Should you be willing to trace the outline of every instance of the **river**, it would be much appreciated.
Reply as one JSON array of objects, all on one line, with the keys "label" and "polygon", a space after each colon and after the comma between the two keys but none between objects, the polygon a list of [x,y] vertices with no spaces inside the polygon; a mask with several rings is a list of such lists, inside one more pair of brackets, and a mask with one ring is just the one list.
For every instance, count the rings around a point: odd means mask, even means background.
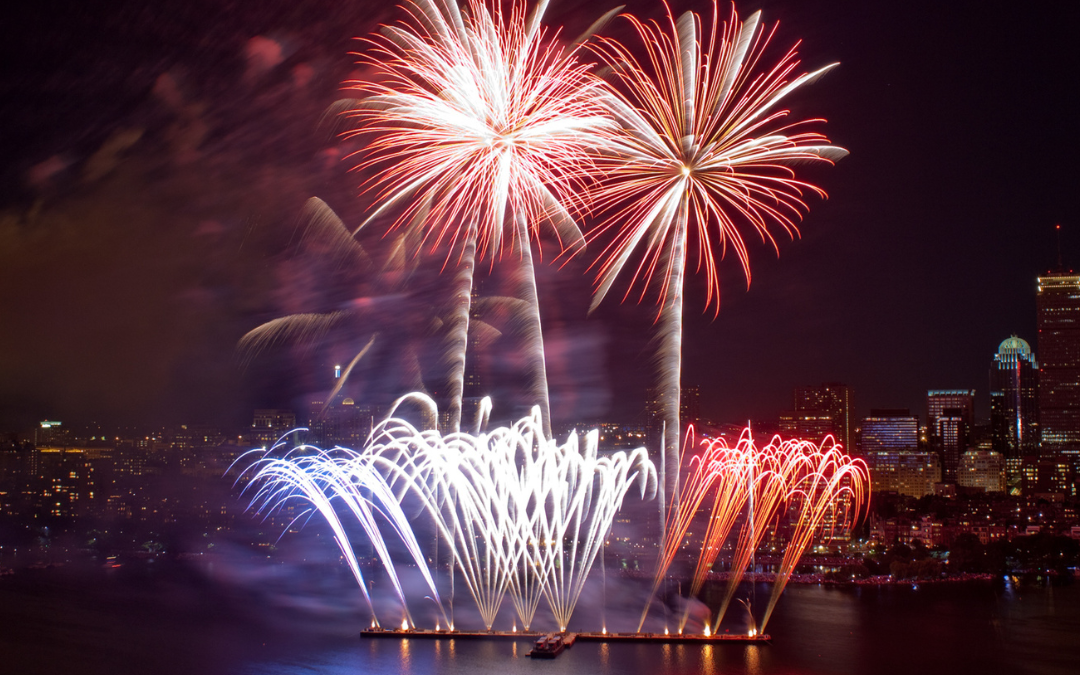
[{"label": "river", "polygon": [[[789,585],[768,624],[771,644],[676,645],[579,643],[552,662],[527,659],[528,642],[365,639],[355,635],[364,622],[343,577],[297,583],[287,575],[268,573],[246,584],[211,580],[188,568],[123,576],[103,576],[99,571],[27,571],[0,580],[0,662],[4,673],[142,674],[353,675],[462,674],[545,675],[625,673],[727,675],[831,674],[928,675],[939,673],[1080,673],[1080,586],[1018,588],[1008,583],[843,587]],[[760,614],[768,590],[760,584],[754,609]]]}]

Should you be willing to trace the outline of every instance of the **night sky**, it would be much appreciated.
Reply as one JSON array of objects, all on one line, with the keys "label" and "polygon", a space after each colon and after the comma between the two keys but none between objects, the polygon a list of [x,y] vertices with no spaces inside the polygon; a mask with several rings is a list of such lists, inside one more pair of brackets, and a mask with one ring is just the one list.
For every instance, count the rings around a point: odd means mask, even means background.
[{"label": "night sky", "polygon": [[[369,204],[346,156],[360,147],[338,139],[322,113],[340,96],[340,83],[357,75],[352,39],[402,15],[390,2],[165,0],[154,2],[89,1],[76,3],[18,3],[0,16],[0,429],[19,430],[45,417],[76,422],[233,422],[249,420],[252,407],[297,405],[328,385],[331,365],[360,349],[344,333],[313,349],[269,349],[244,368],[234,346],[246,331],[277,316],[364,301],[376,308],[373,317],[421,316],[441,286],[436,270],[421,269],[410,287],[331,266],[302,245],[300,213],[307,197],[320,196],[348,223],[358,223]],[[725,261],[721,312],[705,312],[703,285],[695,278],[688,288],[684,383],[701,385],[703,414],[717,420],[773,419],[790,405],[793,386],[839,380],[853,387],[859,412],[878,407],[909,407],[923,415],[927,388],[975,388],[980,415],[988,415],[987,372],[998,342],[1015,333],[1035,347],[1035,276],[1057,264],[1056,223],[1065,267],[1080,266],[1078,106],[1080,3],[804,2],[740,2],[740,14],[763,8],[767,23],[781,22],[774,44],[778,51],[799,39],[806,70],[839,60],[842,66],[788,101],[796,116],[825,117],[825,134],[852,153],[835,167],[814,167],[803,174],[830,193],[827,201],[812,199],[800,240],[780,240],[780,257],[764,245],[751,245],[753,279],[749,291],[734,260]],[[652,306],[611,304],[586,320],[589,252],[580,262],[540,268],[554,415],[563,419],[629,419],[639,412],[650,371]],[[385,353],[361,374],[355,395],[381,401],[403,392],[394,354]],[[547,23],[575,36],[608,6],[553,0]],[[511,340],[502,339],[482,367],[491,382],[510,388],[517,364]],[[661,17],[659,4],[641,1],[629,5],[639,15]],[[674,8],[711,12],[708,3],[675,3]],[[620,19],[605,34],[630,37]],[[376,254],[387,244],[376,237],[368,244]],[[437,360],[421,353],[422,367]]]}]

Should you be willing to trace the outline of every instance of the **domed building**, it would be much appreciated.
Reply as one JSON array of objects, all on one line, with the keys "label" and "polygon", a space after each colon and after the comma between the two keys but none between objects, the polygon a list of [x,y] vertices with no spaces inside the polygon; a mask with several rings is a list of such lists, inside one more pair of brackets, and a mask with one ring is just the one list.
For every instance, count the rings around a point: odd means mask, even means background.
[{"label": "domed building", "polygon": [[994,359],[990,374],[991,422],[993,449],[1005,456],[1007,472],[1010,488],[1017,486],[1023,457],[1037,455],[1039,444],[1038,402],[1038,365],[1029,344],[1024,340],[1014,335],[1001,342]]}]

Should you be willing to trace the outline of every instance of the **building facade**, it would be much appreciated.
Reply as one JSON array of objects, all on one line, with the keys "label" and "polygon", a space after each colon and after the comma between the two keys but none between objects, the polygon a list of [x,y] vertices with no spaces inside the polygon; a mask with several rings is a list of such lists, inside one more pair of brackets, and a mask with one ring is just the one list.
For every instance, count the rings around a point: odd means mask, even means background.
[{"label": "building facade", "polygon": [[1003,492],[1006,488],[1005,459],[1003,455],[997,452],[981,450],[969,450],[961,456],[957,483],[962,487],[968,488],[981,489],[985,492]]},{"label": "building facade", "polygon": [[1023,464],[1023,494],[1044,498],[1050,501],[1059,501],[1067,497],[1075,497],[1075,473],[1073,465],[1066,456],[1056,457],[1032,457],[1026,458]]},{"label": "building facade", "polygon": [[[654,448],[663,446],[663,432],[669,403],[664,391],[657,387],[647,387],[646,394],[645,417],[648,430],[647,447]],[[688,424],[699,425],[701,420],[700,395],[700,388],[696,385],[689,385],[680,387],[678,406],[680,426],[684,432]]]},{"label": "building facade", "polygon": [[[795,426],[800,426],[816,433],[819,420],[823,415],[828,417],[831,422],[831,431],[837,442],[841,444],[846,452],[853,452],[855,445],[854,440],[855,420],[853,416],[854,409],[852,388],[840,383],[826,383],[816,386],[796,386],[794,398],[794,412],[791,416],[793,421],[803,417],[803,422],[793,422]],[[814,440],[820,441],[820,437]]]},{"label": "building facade", "polygon": [[1050,456],[1065,454],[1074,455],[1080,452],[1080,275],[1059,271],[1038,277],[1037,310],[1038,346],[1040,363],[1038,389],[1039,411],[1038,415],[1043,455]]},{"label": "building facade", "polygon": [[872,489],[876,492],[895,492],[917,498],[933,494],[935,484],[941,482],[941,467],[938,455],[932,452],[902,451],[892,451],[886,450],[866,452],[866,459],[870,472]]},{"label": "building facade", "polygon": [[974,390],[963,389],[931,390],[927,393],[928,428],[928,439],[931,446],[942,457],[943,480],[955,484],[961,456],[968,448],[974,423]]},{"label": "building facade", "polygon": [[941,463],[937,453],[919,451],[919,418],[906,409],[889,410],[871,410],[870,416],[862,420],[859,446],[869,466],[873,491],[894,492],[919,498],[933,493],[935,483],[941,482]]},{"label": "building facade", "polygon": [[271,446],[286,434],[296,428],[296,417],[293,411],[281,409],[256,409],[253,414],[252,433],[253,440],[267,447]]},{"label": "building facade", "polygon": [[[842,442],[835,429],[834,417],[829,412],[809,410],[807,411],[792,411],[783,413],[779,420],[779,429],[784,438],[793,438],[820,443],[826,436],[833,435],[837,442]],[[845,451],[849,449],[845,447]]]},{"label": "building facade", "polygon": [[991,446],[994,451],[1003,455],[1006,463],[1006,476],[1010,491],[1020,491],[1021,471],[1024,457],[1031,457],[1037,455],[1040,441],[1038,414],[1038,365],[1028,343],[1013,335],[1000,344],[990,371],[991,431]]},{"label": "building facade", "polygon": [[863,453],[888,451],[901,452],[914,452],[918,450],[919,430],[919,419],[917,415],[911,415],[909,409],[879,409],[870,411],[870,416],[864,418],[861,427],[860,448]]}]

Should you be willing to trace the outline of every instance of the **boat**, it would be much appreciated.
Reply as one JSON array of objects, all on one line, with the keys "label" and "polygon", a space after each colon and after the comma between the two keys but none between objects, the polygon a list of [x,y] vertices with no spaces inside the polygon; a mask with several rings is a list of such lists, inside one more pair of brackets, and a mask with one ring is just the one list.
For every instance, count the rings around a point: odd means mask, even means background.
[{"label": "boat", "polygon": [[528,656],[532,658],[540,658],[553,659],[565,649],[566,645],[561,636],[549,634],[536,640],[534,648],[528,652]]}]

